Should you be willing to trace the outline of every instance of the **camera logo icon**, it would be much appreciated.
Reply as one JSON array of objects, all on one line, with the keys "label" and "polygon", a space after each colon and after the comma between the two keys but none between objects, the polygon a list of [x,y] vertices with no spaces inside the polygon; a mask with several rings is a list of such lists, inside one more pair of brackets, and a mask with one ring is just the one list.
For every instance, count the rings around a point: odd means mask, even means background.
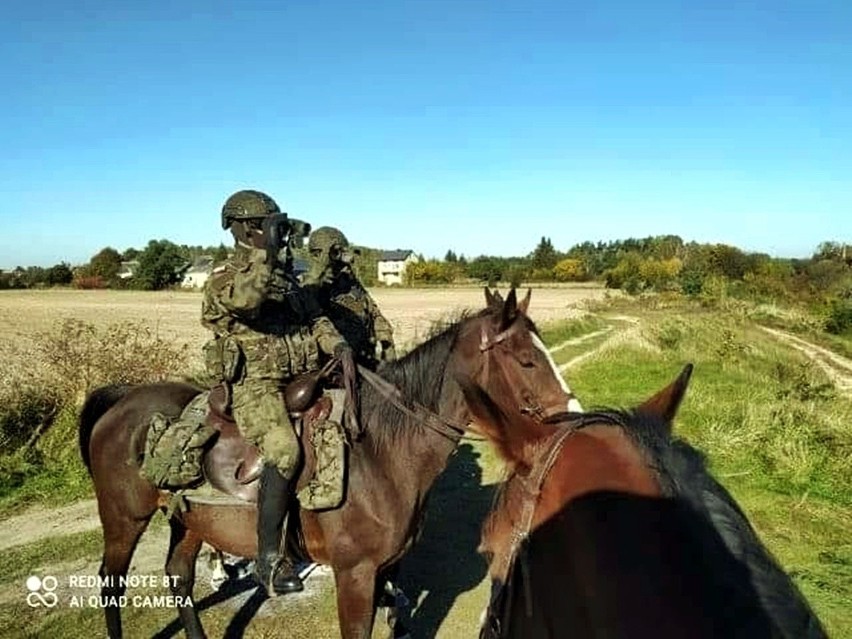
[{"label": "camera logo icon", "polygon": [[53,607],[57,605],[58,601],[58,596],[55,592],[58,586],[58,580],[53,576],[48,575],[42,578],[32,574],[26,581],[26,587],[28,591],[27,598],[28,605],[32,607]]}]

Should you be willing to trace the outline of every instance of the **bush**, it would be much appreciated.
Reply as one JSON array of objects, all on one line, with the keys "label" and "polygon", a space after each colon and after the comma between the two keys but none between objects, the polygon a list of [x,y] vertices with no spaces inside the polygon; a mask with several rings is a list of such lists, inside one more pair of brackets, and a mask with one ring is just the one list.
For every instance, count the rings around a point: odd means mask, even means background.
[{"label": "bush", "polygon": [[178,346],[160,337],[143,323],[127,322],[99,327],[77,320],[66,320],[53,330],[36,336],[33,351],[25,351],[16,345],[1,354],[10,361],[23,363],[0,370],[0,497],[4,497],[4,504],[50,499],[73,498],[88,494],[91,484],[79,456],[76,442],[79,407],[85,394],[95,387],[110,383],[148,383],[181,376],[184,372],[188,345]]},{"label": "bush", "polygon": [[73,319],[62,322],[55,332],[39,334],[36,339],[36,345],[48,367],[60,381],[63,391],[70,397],[78,398],[98,386],[110,383],[142,383],[160,381],[181,373],[188,355],[188,345],[176,345],[158,336],[146,324],[139,322],[127,322],[110,325],[99,329],[92,324]]},{"label": "bush", "polygon": [[832,301],[829,305],[827,316],[825,322],[825,330],[831,334],[840,335],[852,331],[852,300],[846,299],[837,299]]},{"label": "bush", "polygon": [[659,345],[662,350],[676,351],[681,344],[685,335],[683,327],[677,322],[669,320],[664,320],[662,324],[656,329],[656,339]]}]

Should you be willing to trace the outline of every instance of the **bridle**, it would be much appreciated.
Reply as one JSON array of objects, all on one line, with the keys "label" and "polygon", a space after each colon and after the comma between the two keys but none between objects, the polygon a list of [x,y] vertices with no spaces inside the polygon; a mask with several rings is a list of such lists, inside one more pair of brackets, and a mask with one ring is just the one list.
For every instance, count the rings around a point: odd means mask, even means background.
[{"label": "bridle", "polygon": [[521,545],[528,537],[531,529],[535,511],[541,492],[541,487],[560,454],[563,447],[570,437],[582,427],[582,419],[569,422],[556,429],[543,445],[541,453],[537,456],[530,472],[526,477],[518,476],[517,478],[523,488],[524,500],[520,517],[512,530],[509,548],[502,559],[499,574],[507,575]]},{"label": "bridle", "polygon": [[[517,407],[520,413],[529,417],[540,423],[548,422],[552,423],[556,417],[565,415],[565,403],[551,409],[546,408],[540,401],[538,396],[528,390],[528,386],[509,368],[491,356],[494,350],[503,346],[507,339],[519,331],[523,321],[516,320],[509,327],[493,336],[488,335],[485,327],[481,327],[481,336],[479,349],[485,358],[483,374],[483,386],[487,386],[488,381],[492,371],[492,363],[501,370],[509,387],[522,389],[520,401]],[[569,400],[573,397],[569,394],[567,399]]]},{"label": "bridle", "polygon": [[[532,617],[531,600],[531,585],[528,562],[525,557],[526,542],[530,535],[536,507],[539,501],[543,484],[568,440],[577,432],[592,424],[610,423],[614,425],[624,426],[615,416],[600,414],[574,413],[563,412],[544,419],[544,423],[556,423],[560,424],[552,435],[541,445],[541,451],[536,457],[531,470],[527,476],[516,476],[523,489],[524,499],[520,517],[512,529],[508,551],[500,558],[500,570],[497,574],[505,576],[498,588],[496,581],[493,587],[485,623],[494,636],[500,636],[500,628],[510,611],[509,601],[512,593],[512,570],[519,567],[522,572],[522,581],[525,595],[526,613],[528,617]],[[501,603],[502,611],[502,619],[498,608],[497,603]]]}]

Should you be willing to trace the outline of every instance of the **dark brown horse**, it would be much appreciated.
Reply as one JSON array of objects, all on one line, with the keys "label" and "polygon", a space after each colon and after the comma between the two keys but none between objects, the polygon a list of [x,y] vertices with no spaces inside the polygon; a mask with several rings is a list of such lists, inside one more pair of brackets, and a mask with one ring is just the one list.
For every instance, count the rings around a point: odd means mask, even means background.
[{"label": "dark brown horse", "polygon": [[481,637],[572,637],[641,638],[781,637],[791,639],[825,637],[820,623],[798,590],[763,545],[730,494],[710,476],[699,453],[687,444],[672,438],[671,423],[683,397],[692,369],[690,364],[672,384],[634,410],[569,414],[540,423],[521,415],[501,399],[511,390],[507,384],[493,380],[489,392],[462,381],[463,391],[478,428],[495,444],[510,473],[483,528],[481,551],[490,559],[493,595]]},{"label": "dark brown horse", "polygon": [[[416,537],[429,488],[446,464],[462,435],[415,419],[373,387],[362,382],[359,390],[360,420],[366,432],[350,449],[347,499],[339,509],[300,512],[306,557],[333,568],[336,583],[340,630],[345,638],[368,638],[372,632],[377,592]],[[445,423],[466,426],[470,418],[456,379],[459,374],[490,390],[492,380],[512,379],[515,409],[540,419],[565,409],[570,396],[526,313],[530,294],[519,304],[513,290],[504,302],[486,291],[487,308],[474,315],[462,318],[399,360],[382,366],[379,372],[407,397],[439,415]],[[105,542],[101,576],[115,579],[102,590],[102,597],[116,597],[122,594],[119,576],[126,574],[137,542],[154,513],[165,505],[168,495],[141,477],[137,460],[142,452],[145,430],[154,411],[176,417],[200,389],[182,383],[164,383],[132,387],[104,387],[89,395],[80,419],[81,454],[93,477]],[[187,512],[172,515],[166,573],[176,577],[173,594],[191,598],[196,557],[202,542],[238,556],[251,557],[256,555],[255,507],[191,502]],[[190,638],[205,636],[194,606],[185,604],[178,612]],[[105,608],[109,637],[121,636],[120,608]]]}]

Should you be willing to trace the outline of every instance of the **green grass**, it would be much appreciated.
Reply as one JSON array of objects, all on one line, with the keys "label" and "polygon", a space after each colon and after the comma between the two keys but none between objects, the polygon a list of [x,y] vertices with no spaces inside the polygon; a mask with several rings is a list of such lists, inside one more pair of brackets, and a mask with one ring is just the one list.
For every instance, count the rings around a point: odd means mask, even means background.
[{"label": "green grass", "polygon": [[695,372],[675,425],[675,432],[707,455],[711,471],[737,498],[769,549],[777,556],[810,601],[833,637],[852,637],[852,611],[848,604],[852,590],[852,437],[852,401],[829,390],[823,372],[806,362],[803,355],[778,343],[746,319],[717,312],[681,313],[634,308],[632,313],[641,319],[641,339],[658,346],[658,352],[628,342],[581,363],[568,372],[569,383],[588,409],[594,406],[632,407],[672,381],[687,361],[695,364]]},{"label": "green grass", "polygon": [[564,322],[549,323],[538,327],[543,340],[547,345],[552,346],[556,345],[564,341],[582,336],[602,329],[608,326],[608,323],[602,318],[596,315],[589,314],[579,318]]}]

